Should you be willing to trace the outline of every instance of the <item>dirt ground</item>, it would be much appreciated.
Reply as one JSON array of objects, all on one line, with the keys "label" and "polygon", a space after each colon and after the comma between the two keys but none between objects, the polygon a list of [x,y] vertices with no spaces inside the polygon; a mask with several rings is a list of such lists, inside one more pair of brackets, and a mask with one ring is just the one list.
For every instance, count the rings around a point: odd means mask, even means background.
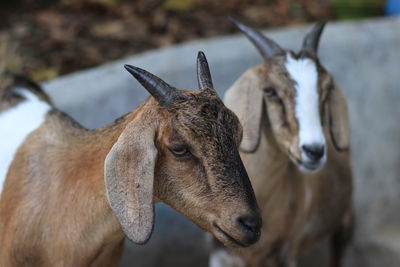
[{"label": "dirt ground", "polygon": [[247,1],[235,0],[139,0],[133,1],[111,0],[61,0],[57,1],[43,0],[8,0],[0,5],[0,35],[5,35],[17,44],[19,52],[23,57],[23,69],[25,74],[38,81],[52,78],[68,73],[147,50],[162,47],[196,38],[204,38],[238,32],[225,17],[231,15],[255,27],[266,28],[302,23],[324,19],[335,19],[335,14],[328,0],[251,0]]}]

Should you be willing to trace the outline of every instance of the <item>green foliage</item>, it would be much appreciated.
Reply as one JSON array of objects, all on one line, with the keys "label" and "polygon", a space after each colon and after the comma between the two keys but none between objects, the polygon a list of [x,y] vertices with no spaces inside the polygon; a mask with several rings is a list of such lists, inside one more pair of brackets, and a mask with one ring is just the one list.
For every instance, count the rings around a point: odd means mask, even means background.
[{"label": "green foliage", "polygon": [[0,73],[8,71],[14,73],[20,73],[20,72],[22,68],[22,62],[21,57],[18,50],[18,46],[17,42],[10,37],[10,35],[6,34],[0,34]]},{"label": "green foliage", "polygon": [[193,9],[198,4],[198,0],[167,0],[163,3],[163,7],[167,10],[174,11],[187,11]]},{"label": "green foliage", "polygon": [[332,4],[336,10],[337,15],[341,19],[354,19],[367,17],[374,16],[378,16],[383,14],[384,4],[385,6],[385,0],[331,0]]}]

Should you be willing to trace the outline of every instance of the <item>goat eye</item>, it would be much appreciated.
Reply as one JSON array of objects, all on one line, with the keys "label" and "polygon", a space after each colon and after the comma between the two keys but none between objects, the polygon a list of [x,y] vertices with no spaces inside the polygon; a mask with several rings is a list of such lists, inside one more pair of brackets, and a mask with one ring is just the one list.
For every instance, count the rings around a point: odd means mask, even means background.
[{"label": "goat eye", "polygon": [[174,147],[170,149],[174,155],[178,156],[182,156],[187,154],[188,153],[189,153],[188,149],[184,146],[176,146],[178,147]]},{"label": "goat eye", "polygon": [[268,86],[263,89],[263,90],[265,94],[266,94],[269,99],[274,100],[278,99],[279,98],[274,88],[270,86]]}]

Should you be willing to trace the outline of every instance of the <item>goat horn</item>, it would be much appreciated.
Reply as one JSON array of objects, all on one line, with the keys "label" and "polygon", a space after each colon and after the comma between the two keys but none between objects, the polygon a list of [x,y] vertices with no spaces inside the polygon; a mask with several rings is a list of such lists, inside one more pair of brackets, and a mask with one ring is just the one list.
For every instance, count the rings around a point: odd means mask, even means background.
[{"label": "goat horn", "polygon": [[158,101],[161,106],[166,106],[170,104],[175,99],[177,94],[177,90],[158,77],[140,68],[125,64],[124,66],[127,71],[133,76],[134,76],[141,85]]},{"label": "goat horn", "polygon": [[211,76],[208,63],[205,54],[201,51],[198,52],[197,61],[197,76],[198,84],[200,89],[204,89],[208,88],[209,89],[213,89],[213,85]]},{"label": "goat horn", "polygon": [[270,57],[276,55],[282,54],[286,53],[284,51],[277,43],[263,35],[262,33],[243,24],[232,17],[228,17],[228,18],[238,29],[244,33],[247,37],[257,48],[263,57],[266,59]]},{"label": "goat horn", "polygon": [[317,54],[318,47],[321,34],[327,22],[328,21],[319,21],[313,28],[306,36],[304,39],[303,44],[302,51],[307,51],[315,55]]}]

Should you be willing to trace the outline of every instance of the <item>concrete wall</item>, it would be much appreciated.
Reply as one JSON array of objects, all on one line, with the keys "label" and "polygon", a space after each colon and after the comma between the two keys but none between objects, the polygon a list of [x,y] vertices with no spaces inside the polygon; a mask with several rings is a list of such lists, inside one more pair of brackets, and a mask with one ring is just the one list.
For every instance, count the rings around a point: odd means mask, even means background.
[{"label": "concrete wall", "polygon": [[[354,245],[347,260],[347,266],[377,266],[400,267],[400,181],[400,18],[392,18],[346,23],[329,23],[323,35],[319,51],[321,61],[334,76],[343,89],[349,101],[352,133],[353,162],[355,178],[355,203],[357,219],[357,228]],[[197,51],[203,50],[209,61],[216,88],[221,96],[237,77],[249,67],[259,63],[261,58],[251,44],[241,35],[196,41],[165,49],[148,52],[85,71],[59,78],[45,84],[45,88],[57,105],[85,126],[91,128],[102,126],[134,108],[149,94],[123,69],[123,64],[127,63],[147,69],[179,88],[195,89],[196,85],[195,64]],[[138,246],[128,243],[121,266],[155,266],[162,267],[205,266],[207,262],[207,254],[203,244],[203,234],[197,227],[164,205],[159,205],[157,209],[155,231],[149,243],[145,246]],[[309,28],[308,26],[269,31],[268,35],[285,47],[297,50],[300,46],[304,35]]]}]

